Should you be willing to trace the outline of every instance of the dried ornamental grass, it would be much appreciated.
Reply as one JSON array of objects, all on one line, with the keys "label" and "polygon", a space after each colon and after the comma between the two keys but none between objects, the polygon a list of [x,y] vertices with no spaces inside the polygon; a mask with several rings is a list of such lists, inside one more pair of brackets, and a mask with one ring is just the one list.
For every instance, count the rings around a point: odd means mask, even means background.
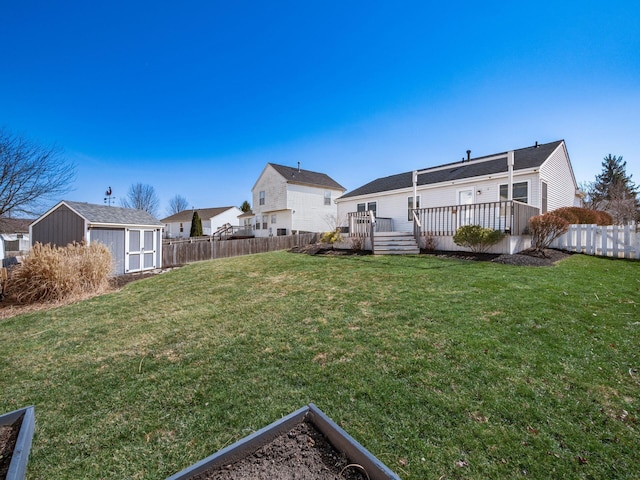
[{"label": "dried ornamental grass", "polygon": [[30,303],[50,301],[59,301],[74,296],[92,293],[97,293],[107,288],[109,279],[112,272],[112,259],[110,251],[105,245],[98,243],[87,245],[83,243],[70,244],[65,247],[57,247],[49,244],[45,245],[37,243],[32,249],[21,265],[17,266],[12,273],[10,286],[12,295],[18,303]]}]

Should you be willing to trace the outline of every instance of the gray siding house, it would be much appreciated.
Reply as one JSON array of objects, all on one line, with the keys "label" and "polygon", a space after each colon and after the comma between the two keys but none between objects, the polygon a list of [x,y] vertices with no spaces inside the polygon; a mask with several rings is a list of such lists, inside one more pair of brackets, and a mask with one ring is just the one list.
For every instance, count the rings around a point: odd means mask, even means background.
[{"label": "gray siding house", "polygon": [[114,271],[116,275],[160,268],[162,264],[162,235],[164,224],[143,210],[107,206],[62,200],[30,225],[30,238],[32,246],[36,243],[64,246],[74,242],[101,242],[110,249],[114,262]]}]

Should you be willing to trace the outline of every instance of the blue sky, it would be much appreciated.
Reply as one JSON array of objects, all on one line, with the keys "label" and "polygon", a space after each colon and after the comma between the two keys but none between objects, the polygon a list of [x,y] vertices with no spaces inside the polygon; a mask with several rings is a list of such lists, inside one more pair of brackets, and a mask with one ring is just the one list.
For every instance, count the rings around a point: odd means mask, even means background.
[{"label": "blue sky", "polygon": [[46,144],[57,143],[78,166],[78,177],[65,199],[103,204],[104,192],[110,185],[116,197],[124,197],[131,183],[152,184],[161,200],[159,216],[165,215],[169,199],[179,193],[197,208],[236,205],[251,199],[251,188],[268,161],[326,173],[350,190],[378,177],[460,160],[469,148],[475,157],[565,138],[578,182],[594,179],[606,154],[623,155],[634,181],[640,182],[640,4],[632,1],[592,2],[588,1],[448,2],[412,1],[246,1],[120,2],[0,0],[0,126]]}]

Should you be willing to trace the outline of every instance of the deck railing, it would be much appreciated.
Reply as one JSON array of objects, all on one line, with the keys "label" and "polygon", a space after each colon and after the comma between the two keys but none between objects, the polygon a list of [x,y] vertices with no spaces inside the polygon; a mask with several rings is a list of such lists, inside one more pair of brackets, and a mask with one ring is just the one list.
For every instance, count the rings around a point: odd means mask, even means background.
[{"label": "deck railing", "polygon": [[453,236],[458,228],[465,225],[480,225],[485,228],[499,230],[512,235],[521,235],[526,233],[528,228],[528,222],[531,217],[539,214],[539,208],[517,201],[500,201],[475,204],[424,208],[414,209],[414,236],[418,228],[420,235],[445,236]]},{"label": "deck railing", "polygon": [[349,235],[353,237],[372,237],[374,232],[388,232],[393,231],[393,223],[391,218],[376,217],[373,211],[369,211],[365,212],[352,212],[348,213],[348,217]]}]

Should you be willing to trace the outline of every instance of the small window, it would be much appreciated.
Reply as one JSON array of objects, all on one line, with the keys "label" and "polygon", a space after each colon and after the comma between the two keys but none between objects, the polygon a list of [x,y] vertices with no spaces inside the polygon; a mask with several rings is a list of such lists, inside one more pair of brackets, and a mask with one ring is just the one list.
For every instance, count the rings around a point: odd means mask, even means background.
[{"label": "small window", "polygon": [[265,217],[262,218],[266,221],[264,221],[263,220],[262,228],[266,230],[267,228],[268,230],[268,224],[266,220],[267,220],[268,217],[265,216]]},{"label": "small window", "polygon": [[365,212],[366,210],[366,204],[364,203],[360,203],[358,204],[357,205],[357,212]]},{"label": "small window", "polygon": [[372,211],[374,215],[375,216],[376,216],[377,208],[377,202],[368,202],[367,207],[367,211]]},{"label": "small window", "polygon": [[257,230],[261,229],[261,225],[260,218],[259,216],[256,216],[256,220],[255,229]]},{"label": "small window", "polygon": [[331,192],[329,191],[325,191],[324,196],[324,205],[329,206],[331,205]]},{"label": "small window", "polygon": [[276,220],[276,215],[271,215],[271,223],[274,224],[278,222],[276,222],[277,218]]},{"label": "small window", "polygon": [[265,191],[260,191],[259,194],[259,205],[265,205]]},{"label": "small window", "polygon": [[542,184],[542,203],[541,201],[542,212],[540,213],[546,213],[548,210],[548,187],[547,183],[543,181]]},{"label": "small window", "polygon": [[183,223],[181,222],[179,225],[179,229],[180,233],[183,233],[184,231]]},{"label": "small window", "polygon": [[[407,216],[408,221],[412,221],[413,219],[413,208],[414,210],[413,201],[413,197],[411,196],[412,197],[408,197],[408,218]],[[417,199],[415,209],[420,208],[420,196],[416,196]]]},{"label": "small window", "polygon": [[[519,182],[513,184],[512,193],[512,199],[524,203],[528,203],[528,182]],[[508,184],[504,184],[500,186],[500,200],[504,201],[508,199]]]}]

